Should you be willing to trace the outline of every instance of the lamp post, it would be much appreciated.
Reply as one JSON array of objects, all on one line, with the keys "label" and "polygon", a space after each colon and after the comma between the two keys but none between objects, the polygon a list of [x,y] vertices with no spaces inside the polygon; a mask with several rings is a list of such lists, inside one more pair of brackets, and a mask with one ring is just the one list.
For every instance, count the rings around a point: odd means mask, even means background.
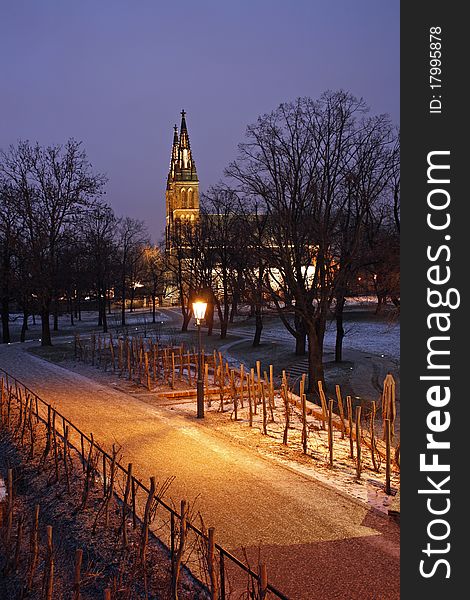
[{"label": "lamp post", "polygon": [[202,370],[201,323],[204,318],[207,306],[207,303],[200,301],[193,302],[193,312],[196,319],[196,323],[198,330],[198,365],[197,388],[197,418],[204,418],[204,386]]}]

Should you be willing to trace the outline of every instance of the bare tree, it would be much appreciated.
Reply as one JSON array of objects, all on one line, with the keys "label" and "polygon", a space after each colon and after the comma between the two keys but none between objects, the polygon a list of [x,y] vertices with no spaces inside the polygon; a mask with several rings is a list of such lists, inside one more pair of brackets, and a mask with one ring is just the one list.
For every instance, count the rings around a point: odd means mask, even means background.
[{"label": "bare tree", "polygon": [[126,316],[125,312],[128,289],[134,281],[131,282],[133,266],[135,261],[136,253],[142,252],[143,247],[148,243],[147,237],[147,232],[143,222],[129,217],[125,217],[120,221],[118,229],[118,242],[120,270],[121,300],[121,325],[126,325]]},{"label": "bare tree", "polygon": [[0,153],[0,171],[3,177],[15,190],[15,195],[18,201],[16,207],[24,228],[23,242],[30,254],[35,287],[39,298],[42,327],[42,345],[52,345],[49,321],[52,301],[57,299],[57,277],[58,259],[65,233],[78,213],[91,204],[101,194],[106,180],[104,176],[93,172],[80,142],[71,139],[64,145],[57,145],[44,148],[38,144],[32,145],[26,141],[10,147],[8,151]]},{"label": "bare tree", "polygon": [[[323,344],[328,312],[336,292],[339,239],[341,232],[341,216],[349,201],[348,182],[357,167],[361,148],[380,122],[364,118],[367,108],[364,102],[343,91],[324,93],[319,100],[301,99],[289,104],[283,104],[275,111],[258,119],[257,123],[247,128],[247,141],[239,145],[239,158],[227,170],[227,175],[238,182],[240,192],[262,203],[268,217],[268,229],[263,250],[269,254],[269,289],[279,308],[288,299],[292,299],[296,317],[301,320],[307,332],[309,364],[309,390],[314,391],[317,381],[324,381],[323,360]],[[357,213],[357,225],[359,229],[367,213],[369,199],[356,197],[362,207]],[[344,269],[353,255],[352,251],[351,257],[343,262]]]},{"label": "bare tree", "polygon": [[165,293],[165,283],[164,279],[165,267],[164,256],[162,250],[159,246],[154,246],[150,245],[144,248],[144,278],[151,290],[152,304],[152,322],[156,323],[156,301],[157,297],[160,297],[160,302]]}]

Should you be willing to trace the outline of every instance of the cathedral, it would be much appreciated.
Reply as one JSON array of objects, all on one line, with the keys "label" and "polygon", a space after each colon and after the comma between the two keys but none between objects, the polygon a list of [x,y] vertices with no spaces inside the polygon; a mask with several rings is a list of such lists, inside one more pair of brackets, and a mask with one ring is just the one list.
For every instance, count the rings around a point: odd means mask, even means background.
[{"label": "cathedral", "polygon": [[184,110],[181,110],[181,123],[179,133],[176,124],[174,128],[173,145],[172,145],[170,165],[167,181],[166,194],[166,227],[165,232],[167,253],[171,250],[171,243],[175,227],[181,222],[196,222],[199,217],[199,183],[195,164],[191,151]]}]

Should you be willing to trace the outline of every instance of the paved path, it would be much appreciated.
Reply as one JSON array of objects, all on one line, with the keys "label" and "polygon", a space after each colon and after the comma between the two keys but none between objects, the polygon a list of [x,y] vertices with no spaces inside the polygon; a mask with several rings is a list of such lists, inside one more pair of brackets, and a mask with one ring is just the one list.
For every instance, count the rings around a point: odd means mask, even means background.
[{"label": "paved path", "polygon": [[181,497],[192,501],[199,492],[197,505],[204,517],[206,525],[215,526],[219,542],[240,557],[242,546],[252,550],[259,546],[267,564],[270,581],[294,600],[335,599],[387,600],[399,598],[399,530],[397,525],[368,510],[360,504],[308,478],[267,460],[216,434],[196,419],[180,417],[163,408],[156,408],[122,392],[105,387],[90,379],[42,360],[14,345],[0,348],[0,365],[35,391],[83,430],[93,432],[98,442],[106,446],[116,441],[122,444],[125,462],[133,462],[137,475],[145,479],[154,474],[161,480],[172,475],[177,476],[168,494],[177,502]]}]

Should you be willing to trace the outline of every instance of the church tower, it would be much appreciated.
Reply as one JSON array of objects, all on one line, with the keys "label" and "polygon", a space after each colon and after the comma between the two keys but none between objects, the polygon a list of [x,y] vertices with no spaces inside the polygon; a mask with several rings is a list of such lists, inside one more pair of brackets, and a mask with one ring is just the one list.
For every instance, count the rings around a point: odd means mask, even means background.
[{"label": "church tower", "polygon": [[181,110],[181,122],[179,134],[175,124],[174,131],[170,165],[167,182],[166,193],[166,245],[167,253],[171,248],[171,242],[175,228],[180,223],[189,222],[195,224],[199,217],[199,183],[195,163],[192,156],[184,110]]}]

